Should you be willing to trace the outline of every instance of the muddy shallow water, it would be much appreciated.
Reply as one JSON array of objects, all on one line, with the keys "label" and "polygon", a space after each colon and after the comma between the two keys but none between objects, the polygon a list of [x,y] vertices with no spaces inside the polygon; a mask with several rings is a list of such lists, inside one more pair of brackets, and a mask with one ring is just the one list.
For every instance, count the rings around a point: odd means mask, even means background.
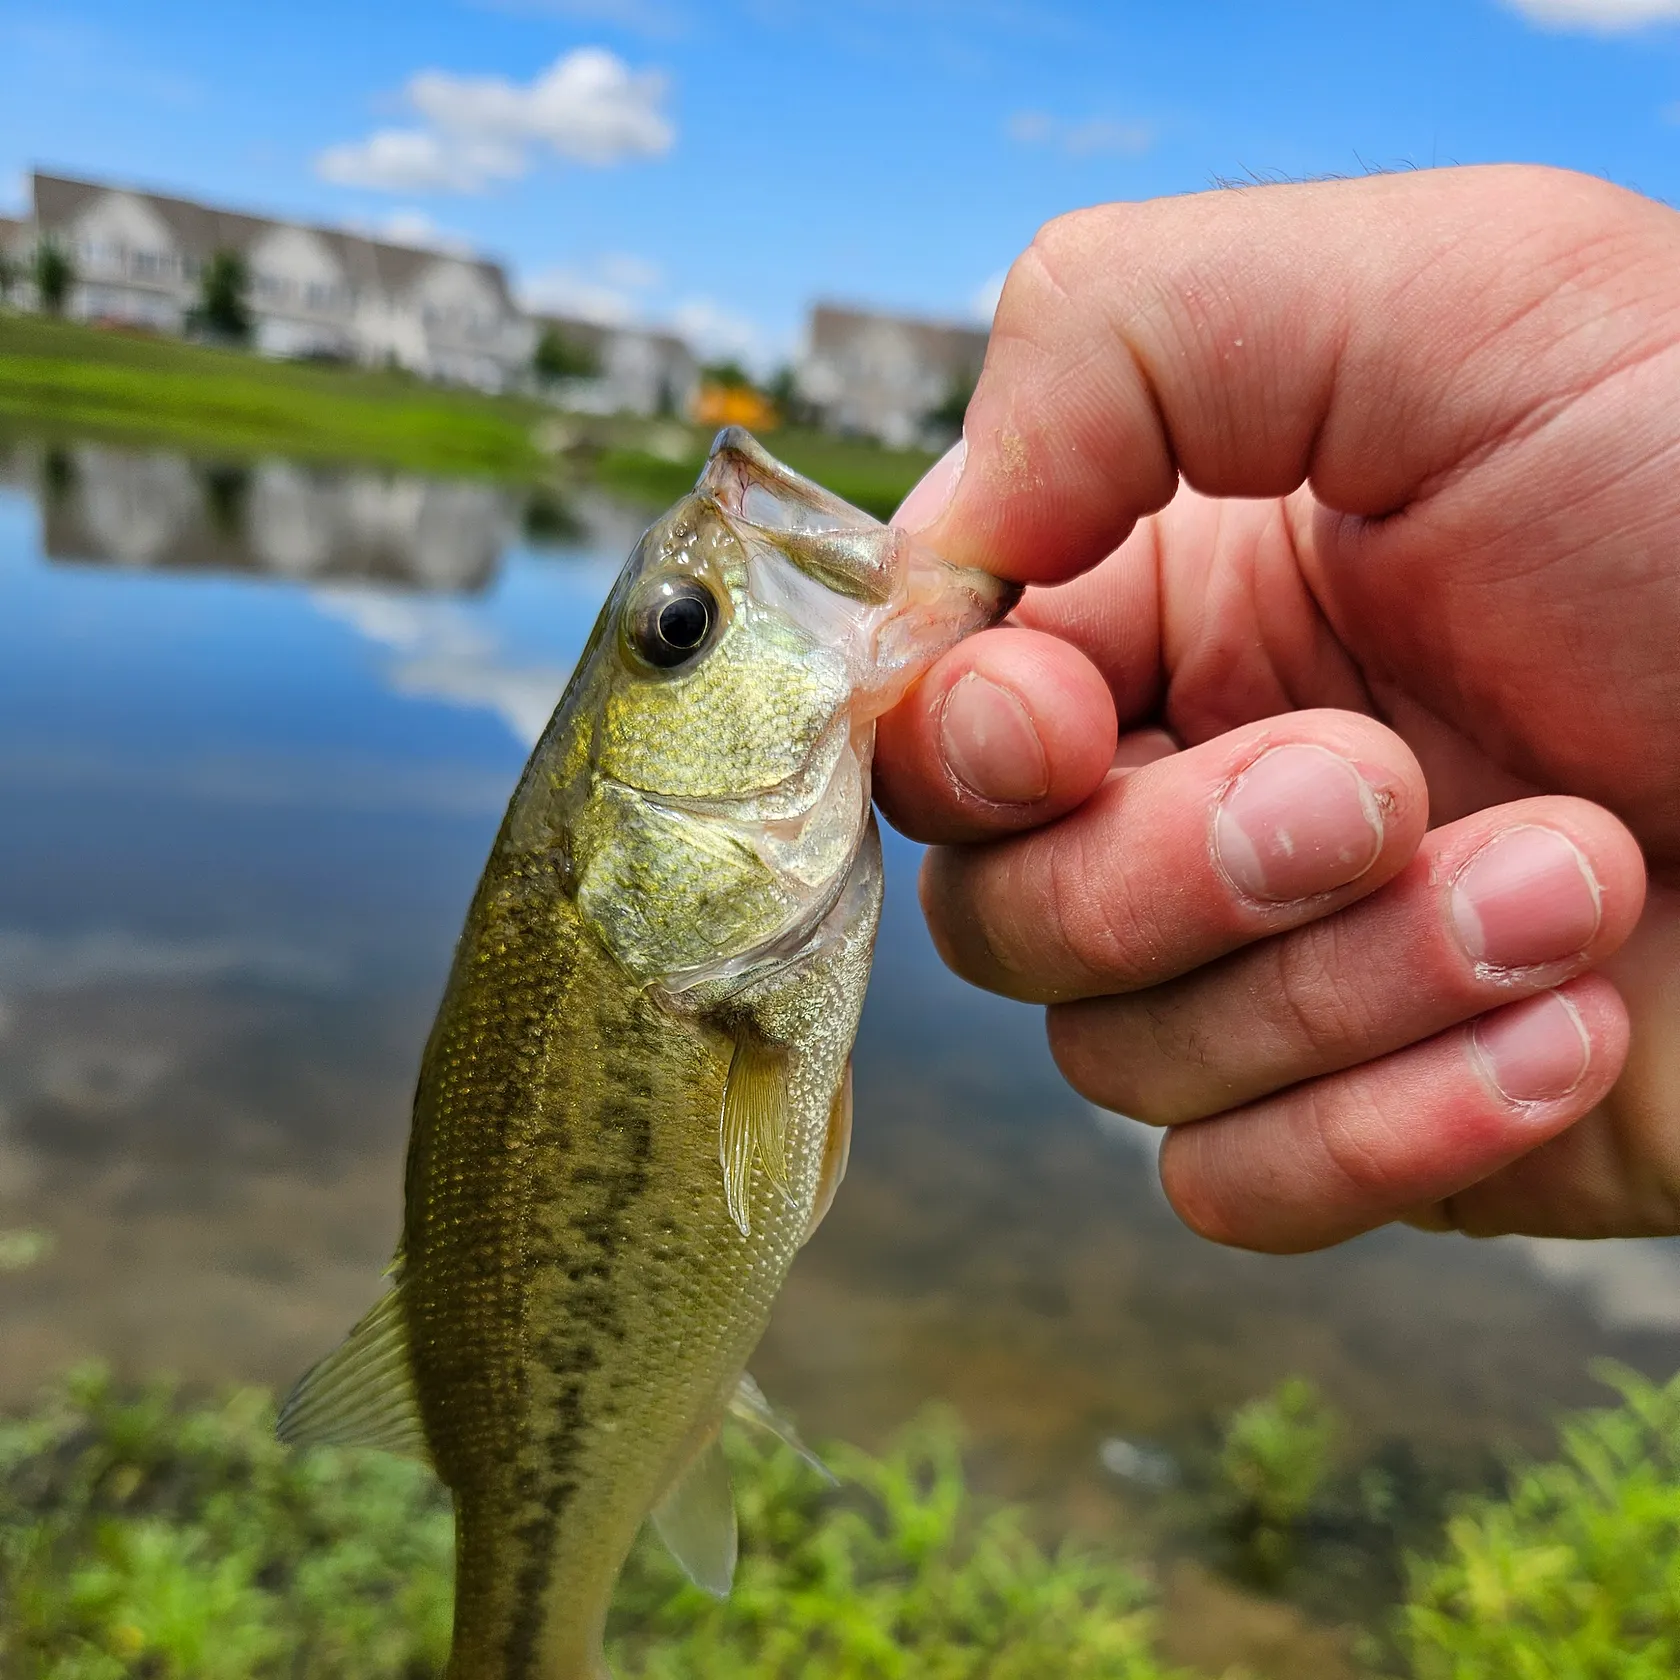
[{"label": "muddy shallow water", "polygon": [[[507,793],[642,517],[602,498],[536,508],[492,489],[271,466],[228,475],[165,456],[13,445],[0,467],[0,1231],[36,1230],[51,1246],[34,1266],[0,1275],[0,1404],[23,1404],[45,1376],[90,1353],[130,1370],[284,1384],[336,1338],[374,1294],[394,1239],[409,1086],[455,933]],[[1554,1410],[1597,1397],[1585,1363],[1608,1352],[1664,1374],[1680,1362],[1680,1253],[1673,1244],[1566,1246],[1379,1233],[1330,1254],[1285,1261],[1221,1252],[1182,1231],[1156,1191],[1149,1135],[1092,1113],[1055,1079],[1035,1012],[969,992],[939,969],[914,912],[914,847],[889,842],[889,906],[857,1060],[857,1131],[850,1176],[827,1224],[799,1262],[756,1367],[763,1384],[814,1433],[877,1442],[931,1397],[953,1402],[969,1424],[984,1485],[1034,1501],[1048,1526],[1110,1531],[1139,1519],[1141,1494],[1098,1455],[1115,1436],[1183,1457],[1208,1440],[1215,1418],[1291,1371],[1313,1374],[1349,1418],[1353,1452],[1400,1440],[1426,1459],[1468,1463],[1506,1441],[1543,1445]]]}]

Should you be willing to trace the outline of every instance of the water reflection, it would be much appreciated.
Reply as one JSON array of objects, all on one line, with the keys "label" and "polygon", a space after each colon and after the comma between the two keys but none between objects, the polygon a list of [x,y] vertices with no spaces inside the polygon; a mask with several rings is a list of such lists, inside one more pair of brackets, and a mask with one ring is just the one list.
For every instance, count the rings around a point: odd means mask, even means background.
[{"label": "water reflection", "polygon": [[422,592],[477,593],[490,586],[502,555],[517,534],[539,543],[563,545],[584,538],[588,529],[565,499],[551,488],[515,490],[487,483],[431,480],[395,472],[325,467],[274,459],[250,463],[202,462],[172,454],[83,443],[16,447],[0,460],[0,481],[40,493],[43,551],[50,560],[164,570],[246,572],[303,582],[354,580]]},{"label": "water reflection", "polygon": [[[91,447],[13,452],[0,512],[0,1231],[42,1231],[55,1245],[35,1266],[0,1275],[0,1401],[21,1401],[45,1375],[92,1351],[135,1369],[284,1383],[335,1339],[370,1298],[395,1236],[408,1091],[457,928],[508,791],[642,517],[603,499],[579,498],[529,542],[529,508],[501,491],[265,465],[234,481],[184,460]],[[1361,1451],[1389,1439],[1445,1461],[1514,1436],[1540,1442],[1553,1407],[1590,1397],[1585,1359],[1609,1351],[1659,1370],[1676,1364],[1674,1246],[1568,1250],[1380,1233],[1333,1254],[1284,1262],[1221,1252],[1183,1233],[1156,1192],[1152,1154],[1124,1122],[1101,1130],[1052,1073],[1036,1015],[962,989],[940,970],[913,910],[914,848],[891,841],[887,916],[858,1058],[858,1137],[846,1190],[795,1271],[758,1364],[764,1384],[822,1433],[876,1441],[931,1395],[955,1401],[980,1437],[983,1481],[1037,1500],[1053,1522],[1100,1527],[1145,1520],[1149,1493],[1100,1457],[1116,1439],[1178,1454],[1206,1440],[1212,1419],[1292,1370],[1313,1373],[1355,1422]]]}]

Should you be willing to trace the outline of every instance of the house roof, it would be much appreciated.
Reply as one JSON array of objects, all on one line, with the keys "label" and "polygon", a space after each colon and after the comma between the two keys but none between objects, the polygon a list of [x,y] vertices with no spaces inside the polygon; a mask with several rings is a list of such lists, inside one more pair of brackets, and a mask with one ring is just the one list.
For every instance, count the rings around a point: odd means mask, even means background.
[{"label": "house roof", "polygon": [[988,331],[958,324],[894,315],[829,303],[817,303],[811,310],[809,337],[812,354],[839,351],[863,333],[884,327],[892,328],[910,342],[922,359],[935,365],[978,369],[986,350]]},{"label": "house roof", "polygon": [[321,240],[333,253],[353,283],[370,285],[388,292],[401,292],[435,261],[457,261],[485,276],[509,310],[514,308],[504,269],[491,260],[378,241],[345,230],[214,208],[183,199],[108,183],[95,183],[34,172],[32,180],[36,224],[47,230],[70,224],[94,199],[118,191],[145,203],[167,226],[184,252],[203,259],[220,250],[244,251],[274,228],[299,227]]},{"label": "house roof", "polygon": [[668,350],[692,357],[693,350],[680,335],[657,328],[626,325],[612,326],[581,318],[548,313],[532,313],[529,317],[539,331],[552,328],[574,344],[595,351],[601,350],[611,338],[622,336],[632,336],[653,342]]}]

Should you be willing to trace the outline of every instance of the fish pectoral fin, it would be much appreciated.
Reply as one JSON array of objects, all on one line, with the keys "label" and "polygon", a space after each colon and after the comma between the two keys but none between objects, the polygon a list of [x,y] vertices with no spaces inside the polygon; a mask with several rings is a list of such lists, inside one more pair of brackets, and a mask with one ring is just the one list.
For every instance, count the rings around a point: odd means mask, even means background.
[{"label": "fish pectoral fin", "polygon": [[720,1124],[719,1154],[729,1215],[744,1236],[750,1235],[751,1174],[756,1161],[776,1188],[791,1199],[788,1153],[788,1052],[749,1033],[737,1039],[727,1079]]},{"label": "fish pectoral fin", "polygon": [[306,1373],[282,1406],[276,1432],[282,1441],[295,1446],[333,1445],[375,1447],[430,1464],[414,1383],[400,1282],[385,1294],[352,1330],[343,1343]]},{"label": "fish pectoral fin", "polygon": [[849,1057],[831,1107],[823,1156],[809,1224],[803,1240],[808,1243],[828,1212],[847,1170],[852,1135],[853,1105],[852,1063]]},{"label": "fish pectoral fin", "polygon": [[757,1430],[768,1434],[788,1447],[830,1484],[837,1485],[838,1480],[826,1464],[804,1443],[792,1421],[770,1403],[750,1373],[743,1372],[729,1403],[728,1412],[738,1420]]},{"label": "fish pectoral fin", "polygon": [[728,1597],[738,1554],[737,1522],[729,1468],[719,1440],[714,1436],[650,1513],[654,1529],[689,1579],[704,1591],[718,1598]]}]

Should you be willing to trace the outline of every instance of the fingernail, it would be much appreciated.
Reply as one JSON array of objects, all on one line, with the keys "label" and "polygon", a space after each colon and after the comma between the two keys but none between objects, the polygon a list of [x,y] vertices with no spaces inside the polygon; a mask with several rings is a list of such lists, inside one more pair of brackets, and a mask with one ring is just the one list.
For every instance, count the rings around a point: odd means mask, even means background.
[{"label": "fingernail", "polygon": [[1471,1035],[1472,1046],[1493,1086],[1512,1103],[1537,1103],[1558,1100],[1577,1087],[1587,1072],[1592,1046],[1579,1014],[1568,1000],[1553,991],[1500,1009],[1476,1022]]},{"label": "fingernail", "polygon": [[1375,793],[1348,761],[1325,749],[1307,744],[1289,744],[1266,751],[1225,792],[1215,816],[1214,837],[1218,863],[1229,880],[1249,897],[1278,902],[1293,901],[1335,889],[1359,878],[1377,860],[1384,836],[1381,807]]},{"label": "fingernail", "polygon": [[907,495],[890,521],[892,525],[909,532],[917,532],[933,524],[949,505],[961,476],[966,459],[966,440],[960,438],[923,476]]},{"label": "fingernail", "polygon": [[1043,798],[1048,791],[1049,775],[1046,754],[1027,708],[1013,692],[971,671],[950,688],[941,711],[940,745],[947,764],[960,783],[984,800],[1002,803],[1028,803]]},{"label": "fingernail", "polygon": [[1509,830],[1485,844],[1462,869],[1451,891],[1451,911],[1460,940],[1474,962],[1501,969],[1522,968],[1564,960],[1584,950],[1598,930],[1601,914],[1600,890],[1583,855],[1564,835],[1546,828],[1527,826]]}]

